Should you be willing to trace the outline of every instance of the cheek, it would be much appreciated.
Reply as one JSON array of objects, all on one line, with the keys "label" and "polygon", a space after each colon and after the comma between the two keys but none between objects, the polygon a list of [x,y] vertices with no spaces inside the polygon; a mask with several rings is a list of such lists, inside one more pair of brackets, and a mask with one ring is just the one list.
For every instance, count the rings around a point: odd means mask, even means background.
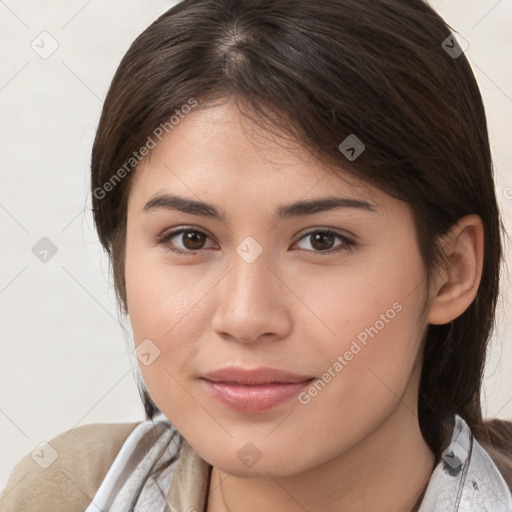
[{"label": "cheek", "polygon": [[350,349],[352,341],[357,340],[361,347],[370,347],[370,341],[375,340],[372,346],[380,358],[380,350],[391,351],[400,350],[405,341],[415,337],[418,329],[418,314],[423,296],[422,277],[420,260],[399,256],[385,259],[377,262],[365,261],[333,271],[331,275],[315,276],[310,274],[302,277],[300,283],[300,295],[323,326],[323,336],[315,336],[326,351],[336,355]]},{"label": "cheek", "polygon": [[[351,432],[346,432],[347,438],[356,437],[361,426],[375,425],[399,403],[408,387],[419,352],[423,327],[420,323],[419,312],[424,290],[421,284],[421,266],[399,260],[395,265],[386,267],[386,272],[376,266],[374,271],[343,279],[345,294],[332,292],[332,297],[325,297],[325,303],[336,304],[338,318],[332,311],[329,320],[337,335],[331,337],[335,342],[319,341],[323,346],[325,368],[319,379],[310,386],[300,398],[301,403],[308,409],[310,417],[323,418],[326,432],[339,432],[342,424],[344,429],[354,428]],[[407,406],[414,411],[414,403]],[[347,416],[352,419],[346,424]]]},{"label": "cheek", "polygon": [[147,345],[157,356],[146,365],[144,358],[138,355],[139,365],[144,382],[153,400],[172,422],[181,425],[180,420],[173,415],[175,411],[190,410],[191,405],[188,394],[183,391],[188,385],[183,377],[187,371],[189,365],[197,356],[197,344],[193,341],[199,339],[201,308],[197,306],[201,291],[198,287],[191,287],[188,279],[181,283],[176,277],[179,273],[161,272],[158,267],[141,264],[133,267],[136,271],[127,273],[126,278],[129,315],[136,353],[145,353]]},{"label": "cheek", "polygon": [[196,267],[192,265],[174,268],[151,256],[152,252],[138,245],[138,241],[127,238],[126,262],[125,271],[128,309],[135,347],[150,347],[157,356],[148,366],[143,359],[139,357],[139,365],[145,382],[154,399],[158,401],[159,394],[164,390],[171,401],[177,400],[183,376],[196,356],[204,325],[208,302],[204,299],[213,284],[209,278],[199,275]]},{"label": "cheek", "polygon": [[189,315],[193,314],[194,306],[206,292],[207,283],[194,274],[193,266],[185,266],[177,270],[173,266],[165,264],[165,259],[159,249],[147,247],[141,237],[128,231],[127,236],[125,274],[128,310],[136,344],[143,337],[161,339],[172,336],[181,329],[183,325],[191,325]]}]

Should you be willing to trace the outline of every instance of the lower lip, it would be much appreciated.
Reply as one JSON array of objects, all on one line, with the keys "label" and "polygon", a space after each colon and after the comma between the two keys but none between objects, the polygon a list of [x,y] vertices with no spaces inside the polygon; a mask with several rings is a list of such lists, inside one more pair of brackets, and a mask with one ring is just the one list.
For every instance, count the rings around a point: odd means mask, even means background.
[{"label": "lower lip", "polygon": [[232,383],[214,382],[203,379],[201,379],[209,393],[225,405],[240,412],[253,413],[265,411],[272,408],[298,394],[300,391],[311,383],[313,379],[306,381],[295,383],[274,383],[262,385],[245,385]]}]

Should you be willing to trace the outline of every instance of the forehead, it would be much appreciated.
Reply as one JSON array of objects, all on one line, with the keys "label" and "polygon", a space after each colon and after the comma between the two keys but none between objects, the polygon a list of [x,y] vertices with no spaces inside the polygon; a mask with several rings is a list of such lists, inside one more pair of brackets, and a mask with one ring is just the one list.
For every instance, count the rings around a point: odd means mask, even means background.
[{"label": "forehead", "polygon": [[357,178],[341,167],[334,169],[320,162],[304,147],[289,138],[270,132],[241,113],[237,107],[230,102],[193,110],[179,121],[156,145],[137,167],[131,187],[130,200],[142,201],[159,191],[172,188],[173,192],[201,197],[221,195],[240,198],[254,199],[259,198],[272,203],[274,198],[304,198],[335,194],[355,198],[382,205],[395,200],[384,192]]}]

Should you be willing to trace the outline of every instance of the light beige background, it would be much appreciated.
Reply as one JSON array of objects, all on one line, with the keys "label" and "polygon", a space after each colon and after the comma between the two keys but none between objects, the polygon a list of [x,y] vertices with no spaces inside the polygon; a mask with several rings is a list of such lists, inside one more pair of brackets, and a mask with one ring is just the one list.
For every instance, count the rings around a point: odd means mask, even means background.
[{"label": "light beige background", "polygon": [[[88,169],[90,150],[103,99],[118,62],[134,38],[173,2],[158,0],[75,0],[69,1],[0,0],[0,160],[0,302],[1,334],[0,374],[0,490],[4,487],[15,463],[39,444],[78,424],[143,420],[143,409],[136,389],[129,352],[118,321],[108,265],[97,240],[91,219]],[[496,186],[507,229],[512,232],[512,187],[511,121],[512,117],[511,56],[512,0],[432,0],[432,4],[469,43],[466,53],[473,67],[486,103],[496,170]],[[500,303],[498,323],[485,378],[485,414],[512,420],[512,305],[510,273],[503,278],[504,295]],[[43,237],[48,237],[58,248],[57,254],[45,264],[38,260],[30,250]],[[51,56],[44,60],[31,48],[31,44],[42,46],[40,33],[46,30],[60,45]],[[51,42],[48,38],[44,46],[48,49]]]}]

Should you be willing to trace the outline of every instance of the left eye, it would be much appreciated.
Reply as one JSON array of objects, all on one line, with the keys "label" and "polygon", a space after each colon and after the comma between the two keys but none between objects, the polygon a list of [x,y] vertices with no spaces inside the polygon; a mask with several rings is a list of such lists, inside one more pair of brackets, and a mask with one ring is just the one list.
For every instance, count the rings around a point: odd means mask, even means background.
[{"label": "left eye", "polygon": [[[299,242],[305,240],[310,240],[310,244],[315,250],[314,252],[329,254],[333,252],[338,252],[350,249],[354,244],[354,242],[346,237],[330,230],[317,230],[305,234],[300,238]],[[336,238],[343,243],[337,245],[333,245]]]},{"label": "left eye", "polygon": [[[157,239],[157,242],[162,245],[167,249],[175,253],[187,255],[193,255],[202,250],[205,249],[204,245],[209,236],[200,230],[188,228],[180,228],[180,229],[170,232]],[[328,254],[348,250],[356,243],[344,236],[331,230],[320,230],[312,231],[303,235],[297,243],[310,239],[309,243],[313,250],[301,248],[301,250],[305,250],[322,254]],[[177,246],[173,239],[181,239],[181,247]],[[336,239],[342,242],[334,245]]]}]

